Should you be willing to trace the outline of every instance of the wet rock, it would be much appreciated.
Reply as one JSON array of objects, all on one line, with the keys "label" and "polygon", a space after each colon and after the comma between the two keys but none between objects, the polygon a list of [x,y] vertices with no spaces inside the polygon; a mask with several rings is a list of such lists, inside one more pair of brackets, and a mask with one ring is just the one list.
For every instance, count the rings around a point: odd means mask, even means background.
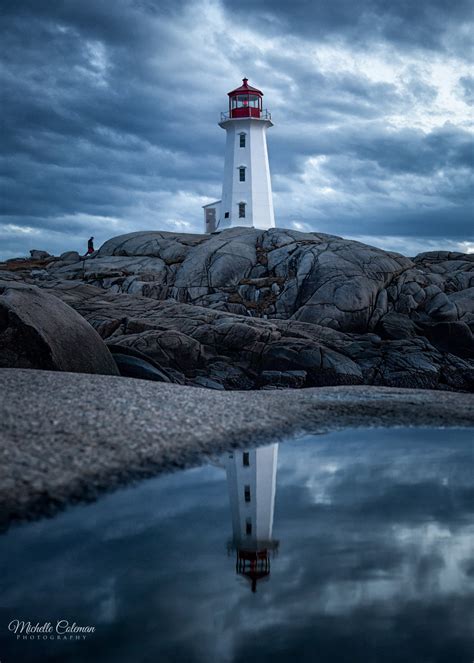
[{"label": "wet rock", "polygon": [[113,357],[121,376],[164,382],[169,382],[171,381],[165,373],[154,366],[150,362],[137,357],[117,352],[113,352]]},{"label": "wet rock", "polygon": [[121,345],[115,345],[109,339],[107,346],[111,353],[117,365],[122,376],[146,379],[151,379],[155,381],[169,382],[173,382],[181,384],[185,384],[185,376],[180,372],[174,369],[166,368],[159,365],[150,357],[143,354],[134,348]]}]

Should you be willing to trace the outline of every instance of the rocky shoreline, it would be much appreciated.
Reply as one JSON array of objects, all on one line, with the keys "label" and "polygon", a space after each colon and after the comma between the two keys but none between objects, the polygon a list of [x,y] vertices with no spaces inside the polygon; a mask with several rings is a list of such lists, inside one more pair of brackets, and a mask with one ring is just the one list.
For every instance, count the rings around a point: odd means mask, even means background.
[{"label": "rocky shoreline", "polygon": [[[32,251],[31,259],[16,259],[0,265],[0,367],[34,368],[112,374],[219,390],[260,390],[365,384],[380,386],[474,392],[474,255],[436,251],[409,258],[336,236],[277,229],[262,232],[252,228],[236,228],[212,235],[198,235],[151,232],[134,233],[110,239],[95,253],[84,258],[71,251],[57,258],[40,251]],[[96,331],[94,340],[79,323],[80,317]],[[105,344],[115,358],[112,362]]]},{"label": "rocky shoreline", "polygon": [[0,529],[5,529],[14,522],[52,515],[69,504],[93,500],[103,492],[142,478],[200,463],[206,458],[230,448],[286,438],[305,431],[317,433],[349,427],[400,426],[428,426],[433,427],[474,426],[474,401],[471,395],[438,391],[356,386],[244,392],[219,391],[110,376],[34,370],[1,369],[2,397],[0,405]]}]

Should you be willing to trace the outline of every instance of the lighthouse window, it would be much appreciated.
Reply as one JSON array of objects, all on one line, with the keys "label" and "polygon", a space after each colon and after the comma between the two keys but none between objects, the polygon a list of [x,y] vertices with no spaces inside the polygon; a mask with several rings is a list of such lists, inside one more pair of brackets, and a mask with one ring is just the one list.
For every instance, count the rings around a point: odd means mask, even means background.
[{"label": "lighthouse window", "polygon": [[243,452],[243,466],[248,466],[250,465],[249,458],[249,452]]},{"label": "lighthouse window", "polygon": [[245,133],[241,133],[240,136],[240,148],[245,148],[246,144],[246,135]]},{"label": "lighthouse window", "polygon": [[237,108],[248,107],[249,103],[249,99],[248,95],[239,95],[236,100],[237,106]]},{"label": "lighthouse window", "polygon": [[245,218],[246,214],[245,213],[246,203],[242,203],[244,202],[238,204],[239,206],[239,218]]},{"label": "lighthouse window", "polygon": [[[240,182],[245,182],[245,167],[240,167],[239,170],[239,178]],[[245,215],[246,214],[242,215],[245,216]]]},{"label": "lighthouse window", "polygon": [[245,502],[250,502],[251,500],[250,485],[246,485],[244,489],[244,496]]},{"label": "lighthouse window", "polygon": [[250,518],[247,518],[246,521],[246,535],[249,536],[252,534],[252,523]]},{"label": "lighthouse window", "polygon": [[242,108],[246,108],[250,107],[255,108],[261,108],[261,98],[257,95],[239,95],[231,98],[231,109]]}]

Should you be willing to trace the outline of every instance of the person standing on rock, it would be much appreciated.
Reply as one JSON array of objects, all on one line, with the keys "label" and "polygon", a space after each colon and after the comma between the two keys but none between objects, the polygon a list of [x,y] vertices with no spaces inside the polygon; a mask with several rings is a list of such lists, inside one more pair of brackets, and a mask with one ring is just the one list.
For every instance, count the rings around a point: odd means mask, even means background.
[{"label": "person standing on rock", "polygon": [[94,237],[90,237],[88,241],[88,245],[87,254],[90,254],[94,252],[94,247],[93,243]]}]

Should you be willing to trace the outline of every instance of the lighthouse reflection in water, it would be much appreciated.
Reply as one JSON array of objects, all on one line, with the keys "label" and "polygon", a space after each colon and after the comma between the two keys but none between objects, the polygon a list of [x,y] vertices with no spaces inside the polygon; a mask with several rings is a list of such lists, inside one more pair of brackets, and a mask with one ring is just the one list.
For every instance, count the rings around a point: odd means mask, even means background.
[{"label": "lighthouse reflection in water", "polygon": [[261,448],[239,451],[228,454],[225,463],[232,519],[233,536],[228,545],[228,553],[235,553],[236,563],[236,572],[250,582],[252,592],[257,591],[257,583],[268,579],[270,574],[271,558],[278,549],[279,542],[273,538],[273,526],[278,450],[278,443]]}]

